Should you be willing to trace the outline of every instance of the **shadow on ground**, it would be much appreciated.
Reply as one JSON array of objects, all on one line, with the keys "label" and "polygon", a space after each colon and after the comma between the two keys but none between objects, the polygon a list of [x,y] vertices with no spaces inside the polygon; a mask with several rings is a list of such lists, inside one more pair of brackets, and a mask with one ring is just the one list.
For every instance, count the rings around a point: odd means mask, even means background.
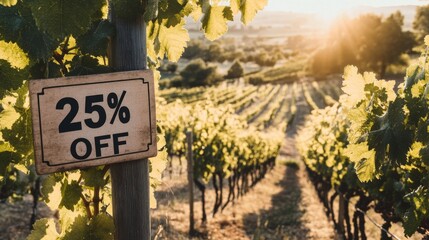
[{"label": "shadow on ground", "polygon": [[245,215],[243,220],[245,226],[245,230],[250,239],[258,240],[259,239],[307,239],[309,231],[304,225],[302,221],[304,210],[300,208],[301,192],[299,182],[299,178],[297,174],[299,170],[293,167],[286,167],[284,178],[277,184],[282,186],[283,190],[272,197],[272,208],[261,212],[260,215],[254,214]]}]

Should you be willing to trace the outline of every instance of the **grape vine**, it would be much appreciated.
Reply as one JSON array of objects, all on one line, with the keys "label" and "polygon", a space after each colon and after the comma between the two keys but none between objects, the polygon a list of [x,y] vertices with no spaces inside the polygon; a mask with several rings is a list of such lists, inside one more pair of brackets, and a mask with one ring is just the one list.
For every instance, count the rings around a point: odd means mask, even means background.
[{"label": "grape vine", "polygon": [[[115,26],[107,20],[107,2],[103,0],[81,0],[70,2],[59,0],[0,0],[0,77],[2,81],[0,89],[1,108],[0,117],[0,196],[3,201],[11,201],[31,192],[36,201],[41,197],[52,210],[59,210],[59,222],[50,219],[42,219],[35,222],[29,239],[112,239],[114,230],[111,214],[110,179],[108,168],[104,166],[82,170],[53,174],[46,176],[37,176],[34,169],[31,122],[28,100],[27,81],[34,79],[104,73],[114,71],[109,65],[107,50],[110,39],[115,36]],[[211,40],[218,38],[227,31],[227,21],[233,21],[233,16],[241,12],[242,22],[246,24],[267,4],[266,0],[231,0],[231,6],[210,5],[207,0],[155,0],[141,1],[137,0],[125,1],[112,0],[109,4],[118,16],[133,19],[142,15],[147,23],[147,52],[151,67],[156,68],[165,56],[172,61],[178,61],[190,37],[184,26],[186,16],[191,16],[197,21],[201,20],[205,36]],[[166,163],[165,139],[162,135],[162,128],[159,128],[159,140],[160,151],[156,159],[151,159],[151,184],[154,188],[161,179],[161,173]],[[152,187],[152,199],[151,203],[155,203]],[[41,184],[41,196],[38,189]],[[61,228],[55,227],[59,223]]]},{"label": "grape vine", "polygon": [[[266,135],[259,131],[248,130],[247,122],[234,112],[230,105],[222,106],[216,106],[211,100],[203,100],[192,105],[186,105],[179,101],[169,104],[162,108],[165,112],[161,113],[167,119],[162,126],[165,130],[165,134],[170,157],[179,156],[185,154],[185,131],[188,129],[193,132],[194,140],[192,145],[194,160],[194,182],[202,193],[202,220],[206,222],[205,201],[205,185],[211,180],[215,189],[216,197],[213,211],[213,215],[237,198],[247,192],[250,187],[254,185],[273,167],[280,148],[280,138],[275,138]],[[227,200],[223,203],[223,185],[224,179],[228,179],[229,191]]]},{"label": "grape vine", "polygon": [[[405,81],[395,89],[395,81],[377,80],[374,73],[359,74],[357,67],[349,66],[345,68],[343,87],[344,93],[336,105],[319,110],[313,111],[307,124],[300,132],[300,150],[304,157],[305,162],[328,209],[333,209],[329,206],[328,193],[329,189],[333,188],[348,199],[355,197],[359,197],[356,207],[366,212],[372,206],[385,220],[384,226],[389,226],[393,222],[402,222],[405,235],[410,236],[417,231],[423,234],[429,234],[429,178],[428,143],[429,139],[428,128],[428,91],[427,58],[423,57],[419,65],[411,65],[407,71]],[[363,228],[362,222],[358,223],[357,219],[364,219],[363,213],[355,212],[353,219],[355,227]],[[364,231],[355,229],[355,236],[364,235]],[[349,238],[351,237],[350,222],[347,222]],[[331,204],[336,195],[331,197]]]}]

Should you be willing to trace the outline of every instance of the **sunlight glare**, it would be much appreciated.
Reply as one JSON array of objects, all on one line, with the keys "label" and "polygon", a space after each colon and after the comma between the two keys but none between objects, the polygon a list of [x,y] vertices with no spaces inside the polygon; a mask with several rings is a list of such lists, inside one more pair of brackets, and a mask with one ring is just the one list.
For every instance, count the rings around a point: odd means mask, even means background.
[{"label": "sunlight glare", "polygon": [[330,22],[337,18],[343,13],[350,8],[347,4],[341,4],[340,2],[336,1],[327,1],[325,2],[320,2],[320,4],[318,7],[317,11],[313,12],[324,20]]}]

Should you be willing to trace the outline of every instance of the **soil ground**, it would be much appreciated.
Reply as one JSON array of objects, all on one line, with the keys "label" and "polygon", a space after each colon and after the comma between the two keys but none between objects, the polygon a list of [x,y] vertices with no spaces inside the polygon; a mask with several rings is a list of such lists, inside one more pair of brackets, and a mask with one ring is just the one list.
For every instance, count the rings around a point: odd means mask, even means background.
[{"label": "soil ground", "polygon": [[[33,199],[31,195],[26,195],[22,200],[16,202],[10,203],[11,202],[0,203],[0,240],[21,240],[25,239],[30,233],[30,220],[32,213]],[[37,219],[47,217],[54,217],[55,213],[51,211],[43,202],[39,202],[38,207],[37,215]]]},{"label": "soil ground", "polygon": [[[265,178],[241,198],[225,208],[223,212],[218,214],[213,218],[209,218],[206,224],[202,224],[200,220],[202,216],[200,194],[197,189],[194,199],[195,209],[196,229],[199,233],[191,239],[335,239],[333,225],[326,216],[322,206],[318,199],[315,191],[308,179],[305,169],[299,161],[295,151],[293,138],[288,138],[284,143],[274,169],[267,174]],[[156,239],[188,239],[189,219],[188,193],[185,172],[186,167],[184,162],[181,176],[179,171],[173,171],[173,175],[165,177],[164,184],[157,193],[159,208],[152,211],[152,223]],[[206,208],[208,214],[210,215],[215,196],[209,184],[207,191]],[[180,168],[177,165],[174,169]]]}]

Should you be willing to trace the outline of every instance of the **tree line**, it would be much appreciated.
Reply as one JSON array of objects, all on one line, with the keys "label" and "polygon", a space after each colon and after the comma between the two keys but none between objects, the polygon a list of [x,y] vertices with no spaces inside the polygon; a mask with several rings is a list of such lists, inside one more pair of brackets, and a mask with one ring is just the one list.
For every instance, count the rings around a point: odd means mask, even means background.
[{"label": "tree line", "polygon": [[312,59],[311,67],[313,72],[316,76],[323,76],[328,74],[342,72],[345,65],[352,64],[366,71],[373,71],[377,73],[380,78],[384,78],[389,65],[396,64],[402,65],[406,64],[406,59],[403,54],[417,54],[416,49],[417,42],[423,42],[423,38],[429,33],[429,5],[417,7],[415,18],[413,24],[414,32],[403,30],[404,22],[404,16],[398,11],[384,18],[374,14],[365,14],[352,19],[343,17],[333,26],[327,39],[326,44],[317,50]]}]

